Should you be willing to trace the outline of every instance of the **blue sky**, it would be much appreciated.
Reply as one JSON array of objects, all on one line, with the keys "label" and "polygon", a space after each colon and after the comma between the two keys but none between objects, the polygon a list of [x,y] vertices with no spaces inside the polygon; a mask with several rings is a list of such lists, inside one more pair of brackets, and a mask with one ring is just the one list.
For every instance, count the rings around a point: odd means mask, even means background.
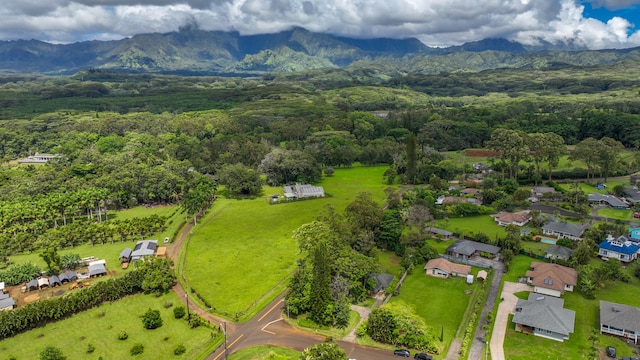
[{"label": "blue sky", "polygon": [[2,0],[0,4],[0,40],[35,39],[56,43],[66,43],[87,40],[106,40],[119,39],[142,33],[174,31],[186,24],[196,24],[203,30],[237,31],[243,34],[272,33],[300,26],[312,31],[359,38],[383,37],[400,38],[415,37],[430,46],[442,47],[490,38],[504,38],[530,45],[546,42],[555,44],[570,43],[575,46],[592,49],[640,47],[640,0],[15,0]]}]

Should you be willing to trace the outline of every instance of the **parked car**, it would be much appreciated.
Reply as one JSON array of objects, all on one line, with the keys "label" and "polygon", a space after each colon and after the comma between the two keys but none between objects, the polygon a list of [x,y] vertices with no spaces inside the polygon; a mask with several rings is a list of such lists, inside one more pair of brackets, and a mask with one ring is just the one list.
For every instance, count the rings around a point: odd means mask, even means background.
[{"label": "parked car", "polygon": [[394,356],[410,357],[410,351],[405,349],[398,349],[394,350]]},{"label": "parked car", "polygon": [[433,359],[432,356],[428,355],[424,353],[417,353],[414,355],[414,359],[419,360],[431,360]]},{"label": "parked car", "polygon": [[616,358],[617,354],[616,353],[616,348],[612,346],[608,346],[606,349],[606,353],[608,357],[612,358]]},{"label": "parked car", "polygon": [[636,212],[634,212],[633,217],[636,218],[640,218],[640,213]]}]

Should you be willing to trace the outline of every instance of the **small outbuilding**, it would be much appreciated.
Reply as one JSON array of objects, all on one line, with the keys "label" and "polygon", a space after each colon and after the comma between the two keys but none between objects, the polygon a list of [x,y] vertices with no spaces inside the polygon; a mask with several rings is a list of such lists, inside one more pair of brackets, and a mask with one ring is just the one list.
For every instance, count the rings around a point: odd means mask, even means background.
[{"label": "small outbuilding", "polygon": [[483,270],[480,270],[477,275],[476,278],[477,276],[478,281],[486,281],[488,275],[487,271]]},{"label": "small outbuilding", "polygon": [[54,275],[52,275],[49,279],[49,285],[52,287],[60,286],[61,284],[61,282],[58,276]]},{"label": "small outbuilding", "polygon": [[166,253],[167,247],[163,246],[162,247],[158,247],[156,253],[156,257],[165,257],[166,255]]},{"label": "small outbuilding", "polygon": [[16,306],[15,300],[8,294],[4,293],[0,293],[0,311],[5,310],[10,310],[15,308]]},{"label": "small outbuilding", "polygon": [[49,279],[45,277],[41,277],[37,279],[37,281],[39,289],[43,289],[48,287],[50,286],[49,281]]},{"label": "small outbuilding", "polygon": [[474,276],[472,274],[468,274],[466,277],[466,283],[470,285],[473,284],[474,280]]},{"label": "small outbuilding", "polygon": [[121,253],[119,257],[119,260],[123,263],[127,263],[129,262],[131,258],[132,250],[129,248],[125,248]]},{"label": "small outbuilding", "polygon": [[29,291],[37,290],[39,289],[38,282],[35,278],[27,283],[26,288]]},{"label": "small outbuilding", "polygon": [[107,274],[107,271],[105,267],[105,264],[101,263],[94,263],[96,264],[89,265],[88,269],[89,271],[89,276],[91,277],[95,277],[102,276]]}]

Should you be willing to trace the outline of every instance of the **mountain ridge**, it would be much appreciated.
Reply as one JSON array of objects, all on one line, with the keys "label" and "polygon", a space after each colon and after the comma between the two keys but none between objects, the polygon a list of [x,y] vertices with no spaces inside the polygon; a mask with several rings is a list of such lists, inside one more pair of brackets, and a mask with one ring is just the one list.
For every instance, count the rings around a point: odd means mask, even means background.
[{"label": "mountain ridge", "polygon": [[270,72],[291,72],[325,68],[342,68],[365,62],[386,67],[391,66],[402,72],[433,73],[463,71],[477,71],[506,67],[510,68],[533,67],[545,68],[561,65],[594,65],[640,59],[640,48],[616,50],[586,50],[562,51],[549,44],[546,48],[530,47],[504,39],[487,39],[446,48],[431,48],[415,38],[399,39],[383,38],[359,39],[312,32],[303,28],[297,28],[272,34],[241,35],[237,32],[206,31],[188,27],[175,32],[140,34],[120,40],[102,41],[93,40],[68,44],[53,44],[37,40],[0,41],[0,70],[24,73],[32,72],[54,74],[71,73],[88,69],[100,69],[124,72],[140,72],[210,74],[258,74]]}]

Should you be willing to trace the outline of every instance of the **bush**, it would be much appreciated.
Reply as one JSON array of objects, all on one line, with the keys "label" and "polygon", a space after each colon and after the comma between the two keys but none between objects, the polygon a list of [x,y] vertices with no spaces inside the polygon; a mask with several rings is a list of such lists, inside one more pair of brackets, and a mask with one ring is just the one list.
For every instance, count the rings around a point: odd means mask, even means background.
[{"label": "bush", "polygon": [[176,355],[180,355],[186,352],[186,349],[184,345],[180,344],[174,348],[174,354]]},{"label": "bush", "polygon": [[203,325],[203,321],[199,316],[193,315],[189,317],[189,324],[191,328],[196,328],[202,325]]},{"label": "bush", "polygon": [[148,309],[146,313],[143,316],[143,326],[147,329],[154,329],[158,328],[162,326],[163,322],[161,318],[159,310]]},{"label": "bush", "polygon": [[167,308],[167,309],[172,307],[173,305],[174,304],[170,301],[166,301],[168,302],[165,302],[164,307]]},{"label": "bush", "polygon": [[133,356],[134,355],[138,355],[143,353],[144,351],[144,345],[140,343],[135,343],[130,350],[130,354]]},{"label": "bush", "polygon": [[184,306],[178,306],[173,309],[174,318],[179,319],[183,318],[186,314],[186,311]]},{"label": "bush", "polygon": [[42,360],[64,360],[67,358],[62,352],[62,350],[56,347],[52,346],[47,346],[39,355],[39,359]]},{"label": "bush", "polygon": [[86,352],[90,354],[94,352],[95,350],[95,346],[91,343],[90,342],[87,346],[87,350]]},{"label": "bush", "polygon": [[120,340],[124,340],[128,339],[128,334],[125,330],[121,330],[118,335],[118,339]]}]

